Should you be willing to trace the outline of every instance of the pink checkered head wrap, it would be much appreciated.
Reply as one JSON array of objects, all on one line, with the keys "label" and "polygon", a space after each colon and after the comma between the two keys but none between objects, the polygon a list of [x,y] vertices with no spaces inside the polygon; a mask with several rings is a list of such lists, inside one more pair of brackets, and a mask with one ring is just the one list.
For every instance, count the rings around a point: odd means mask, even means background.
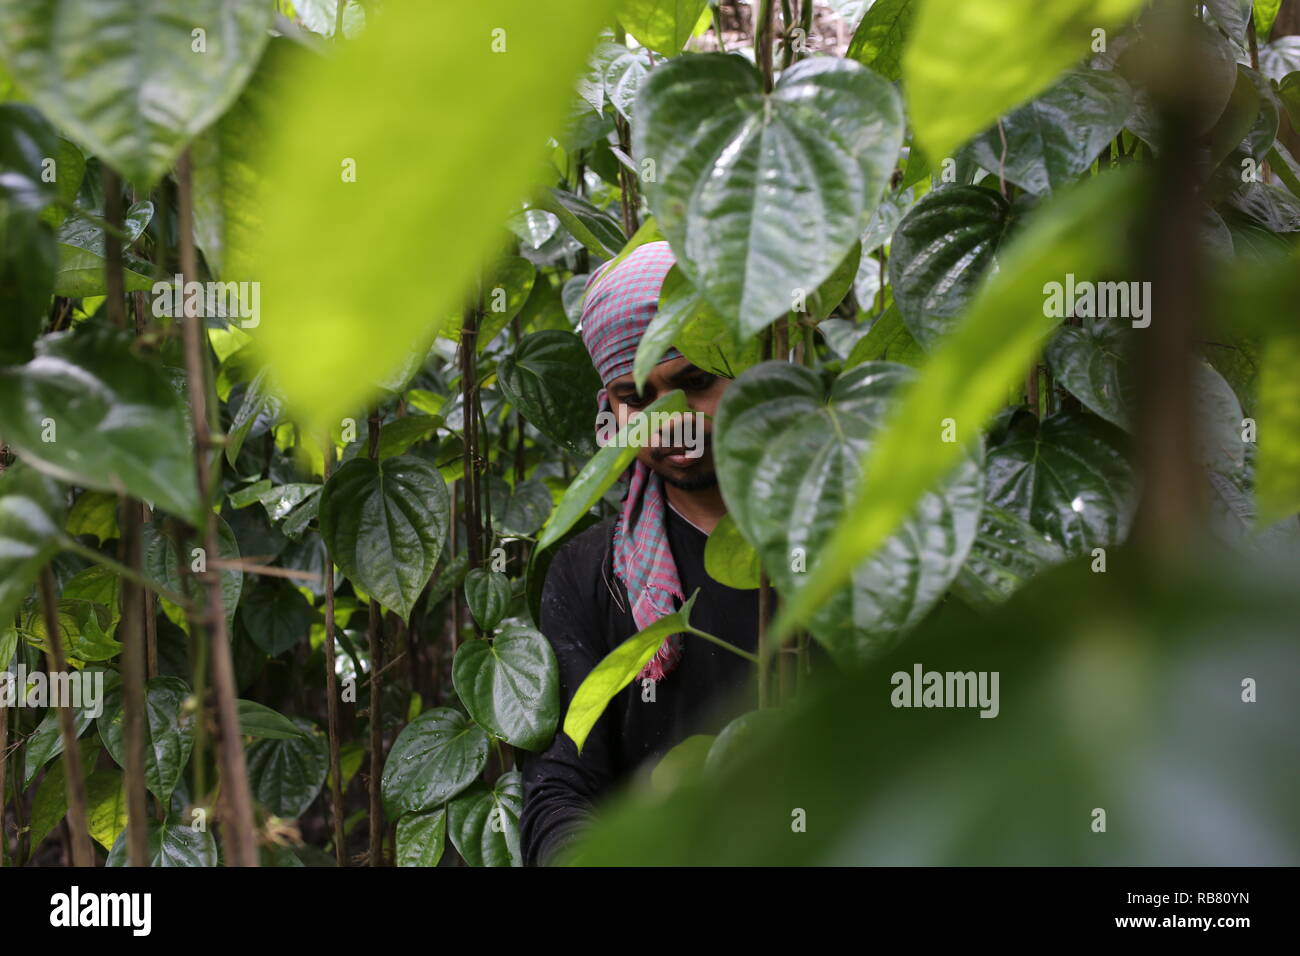
[{"label": "pink checkered head wrap", "polygon": [[[666,241],[643,244],[612,268],[608,263],[596,271],[588,284],[581,319],[581,335],[604,385],[632,370],[639,341],[655,315],[663,280],[676,261]],[[638,460],[631,470],[631,477],[613,533],[614,574],[627,589],[635,624],[641,630],[674,611],[685,598],[666,532],[666,504],[661,478]],[[683,650],[680,633],[668,636],[638,677],[660,681],[677,666]],[[610,408],[605,388],[598,393],[598,404],[601,411]],[[659,361],[678,357],[680,352],[670,348]]]}]

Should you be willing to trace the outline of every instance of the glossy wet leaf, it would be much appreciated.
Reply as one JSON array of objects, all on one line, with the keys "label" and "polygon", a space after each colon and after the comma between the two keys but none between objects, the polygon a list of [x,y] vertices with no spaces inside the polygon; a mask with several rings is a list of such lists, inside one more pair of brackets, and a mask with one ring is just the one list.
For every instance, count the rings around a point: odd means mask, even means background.
[{"label": "glossy wet leaf", "polygon": [[390,750],[384,766],[382,787],[385,804],[393,812],[420,812],[442,804],[465,789],[481,772],[487,760],[489,743],[487,733],[458,711],[445,707],[435,707],[423,712],[403,729]]},{"label": "glossy wet leaf", "polygon": [[598,208],[580,196],[558,189],[552,189],[541,198],[545,208],[557,216],[560,222],[590,253],[603,259],[614,257],[627,241],[618,222],[607,212]]},{"label": "glossy wet leaf", "polygon": [[587,737],[611,700],[625,687],[633,681],[669,636],[685,630],[689,624],[689,613],[696,597],[694,593],[677,612],[662,617],[623,642],[600,661],[582,681],[569,703],[564,718],[563,731],[574,743],[580,755]]},{"label": "glossy wet leaf", "polygon": [[894,233],[888,268],[895,301],[907,328],[915,340],[927,349],[935,345],[965,308],[992,265],[996,252],[1012,222],[1009,204],[995,191],[977,186],[955,186],[928,194],[904,217]]},{"label": "glossy wet leaf", "polygon": [[437,866],[445,849],[447,824],[446,809],[440,807],[429,812],[406,814],[398,821],[396,833],[396,864],[400,867],[430,867]]},{"label": "glossy wet leaf", "polygon": [[[1133,95],[1127,82],[1118,74],[1110,71],[1089,70],[1070,73],[1036,99],[1008,114],[1001,122],[1001,130],[995,125],[973,141],[974,156],[981,166],[1032,193],[1047,193],[1077,179],[1123,128],[1133,107]],[[1006,138],[1005,159],[1002,142]]]},{"label": "glossy wet leaf", "polygon": [[166,10],[128,0],[100,0],[72,5],[58,0],[4,0],[0,12],[9,27],[0,41],[0,57],[14,78],[46,116],[129,179],[148,189],[167,172],[184,146],[224,112],[237,95],[256,64],[272,24],[272,6],[253,0],[176,0]]},{"label": "glossy wet leaf", "polygon": [[581,340],[575,333],[557,330],[545,330],[525,336],[511,354],[502,359],[498,369],[498,376],[503,394],[528,422],[549,438],[578,455],[590,455],[595,447],[594,426],[597,410],[595,397],[601,383]]},{"label": "glossy wet leaf", "polygon": [[[1001,255],[1000,270],[975,298],[966,314],[930,356],[913,385],[898,397],[898,406],[861,468],[863,475],[858,494],[820,555],[810,556],[808,579],[800,593],[785,603],[772,629],[782,635],[811,615],[906,519],[922,495],[956,465],[964,450],[1018,382],[1057,320],[1044,314],[1042,287],[1068,273],[1094,275],[1117,270],[1125,259],[1127,218],[1122,211],[1129,208],[1141,180],[1132,174],[1109,174],[1058,195],[1039,209]],[[957,429],[954,442],[918,440],[918,436],[933,435],[947,418]]]},{"label": "glossy wet leaf", "polygon": [[820,57],[802,60],[785,70],[770,97],[762,94],[759,73],[738,55],[702,54],[674,59],[651,72],[638,99],[633,149],[638,162],[654,161],[655,177],[643,184],[651,212],[675,251],[685,276],[747,336],[792,308],[795,290],[816,288],[828,277],[858,239],[882,193],[898,157],[903,131],[901,104],[891,84],[854,61]]},{"label": "glossy wet leaf", "polygon": [[1064,326],[1057,331],[1045,351],[1045,356],[1052,373],[1061,384],[1090,410],[1113,424],[1126,429],[1130,427],[1134,385],[1126,370],[1130,335],[1116,320],[1085,321],[1083,326]]},{"label": "glossy wet leaf", "polygon": [[514,746],[533,751],[540,751],[552,740],[560,712],[558,664],[549,641],[535,628],[511,624],[492,640],[468,640],[457,650],[453,667],[453,677],[457,693],[477,723]]},{"label": "glossy wet leaf", "polygon": [[447,805],[448,831],[453,843],[470,866],[483,867],[523,866],[519,840],[519,820],[523,803],[522,780],[519,771],[510,771],[500,776],[491,787],[478,783]]},{"label": "glossy wet leaf", "polygon": [[432,574],[445,541],[450,519],[450,501],[445,482],[434,466],[423,459],[408,455],[392,458],[378,464],[366,459],[355,459],[343,465],[328,481],[320,496],[319,514],[321,533],[337,565],[349,579],[356,581],[366,592],[405,619]]},{"label": "glossy wet leaf", "polygon": [[1002,603],[1032,578],[1051,566],[1063,562],[1066,557],[1064,549],[1021,518],[996,506],[986,504],[982,512],[976,537],[966,561],[954,582],[954,592],[974,608],[989,609]]},{"label": "glossy wet leaf", "polygon": [[489,631],[496,627],[507,610],[511,593],[510,579],[503,573],[480,568],[472,568],[467,573],[464,585],[466,602],[474,619],[481,630]]},{"label": "glossy wet leaf", "polygon": [[[219,861],[216,842],[211,829],[198,830],[179,818],[171,817],[161,823],[151,816],[148,821],[148,865],[152,867],[216,867]],[[105,865],[111,867],[129,867],[128,835],[124,828],[118,836],[109,854]]]},{"label": "glossy wet leaf", "polygon": [[197,520],[198,506],[185,406],[159,365],[134,353],[131,336],[105,329],[89,329],[45,336],[38,344],[36,357],[24,366],[0,368],[0,433],[29,463],[59,479],[102,491],[127,492],[192,521]]},{"label": "glossy wet leaf", "polygon": [[988,501],[1026,521],[1073,557],[1118,544],[1126,537],[1136,503],[1137,479],[1128,458],[1124,433],[1091,414],[1062,412],[1045,419],[1034,433],[1007,442],[990,451],[987,457]]},{"label": "glossy wet leaf", "polygon": [[[185,711],[183,706],[191,691],[183,680],[172,677],[155,677],[147,681],[144,731],[145,751],[145,781],[147,788],[165,804],[171,796],[188,761],[193,743],[192,730],[195,714]],[[103,714],[97,720],[98,731],[106,749],[120,768],[125,766],[123,691],[120,685],[106,692]]]},{"label": "glossy wet leaf", "polygon": [[936,159],[949,156],[963,142],[996,120],[999,115],[1027,100],[1049,86],[1062,71],[1088,54],[1095,29],[1105,30],[1109,36],[1142,6],[1142,0],[1055,0],[1050,5],[1033,0],[927,0],[919,6],[903,61],[903,78],[909,106],[909,117],[928,154]]},{"label": "glossy wet leaf", "polygon": [[255,799],[271,813],[286,819],[295,819],[306,813],[323,786],[329,769],[328,737],[307,719],[295,718],[292,723],[302,732],[301,736],[257,740],[246,750],[250,786]]},{"label": "glossy wet leaf", "polygon": [[688,408],[684,394],[678,389],[659,398],[633,417],[619,431],[613,442],[603,447],[592,457],[569,485],[563,496],[540,533],[536,547],[540,551],[552,545],[595,505],[635,459],[639,445],[631,443],[638,431],[647,433],[655,413],[687,412]]},{"label": "glossy wet leaf", "polygon": [[[883,422],[892,412],[898,388],[916,376],[909,367],[885,363],[867,363],[839,377],[829,391],[815,372],[784,362],[768,362],[749,371],[729,387],[718,410],[715,449],[719,482],[734,520],[755,547],[778,592],[785,596],[798,594],[809,568],[855,499],[860,479],[859,463],[874,445]],[[977,452],[964,459],[942,483],[926,491],[905,525],[871,561],[855,569],[850,584],[830,597],[810,622],[810,632],[841,662],[864,660],[900,638],[938,602],[962,566],[974,538],[982,502],[983,481]],[[929,441],[941,441],[937,421]]]},{"label": "glossy wet leaf", "polygon": [[59,541],[64,503],[62,491],[55,482],[20,462],[0,473],[0,628],[12,623],[14,613],[36,582],[41,570],[60,549]]}]

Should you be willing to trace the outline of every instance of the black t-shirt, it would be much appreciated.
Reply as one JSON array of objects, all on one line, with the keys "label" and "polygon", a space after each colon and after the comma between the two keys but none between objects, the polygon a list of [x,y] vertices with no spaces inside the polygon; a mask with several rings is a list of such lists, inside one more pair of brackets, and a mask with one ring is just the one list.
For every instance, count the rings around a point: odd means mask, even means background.
[{"label": "black t-shirt", "polygon": [[[571,740],[559,729],[546,751],[526,754],[521,761],[524,801],[521,819],[521,848],[526,866],[547,863],[590,815],[593,806],[646,761],[656,760],[692,734],[717,734],[731,719],[757,706],[755,665],[709,641],[687,634],[682,637],[683,654],[676,668],[653,686],[653,701],[637,679],[614,698],[592,729],[580,756]],[[541,605],[541,629],[555,650],[560,672],[561,698],[565,711],[578,686],[599,661],[637,631],[625,589],[613,574],[611,545],[614,517],[579,534],[559,551],[547,575]],[[752,653],[757,645],[758,589],[738,590],[714,581],[704,570],[704,548],[709,537],[670,508],[666,508],[668,537],[686,597],[701,589],[691,613],[691,625]]]}]

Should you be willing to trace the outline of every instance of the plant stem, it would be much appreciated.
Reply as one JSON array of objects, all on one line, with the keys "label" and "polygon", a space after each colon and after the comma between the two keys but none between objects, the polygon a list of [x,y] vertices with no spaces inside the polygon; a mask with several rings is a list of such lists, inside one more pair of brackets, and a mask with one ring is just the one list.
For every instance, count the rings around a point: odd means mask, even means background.
[{"label": "plant stem", "polygon": [[[335,638],[335,587],[333,558],[327,547],[325,558],[325,625],[324,652],[326,675],[327,719],[330,754],[331,794],[331,813],[334,835],[336,866],[346,866],[345,839],[343,825],[344,808],[341,772],[340,739]],[[334,466],[335,448],[332,437],[327,434],[324,439],[325,449],[323,481],[328,484]]]},{"label": "plant stem", "polygon": [[[230,820],[222,815],[227,864],[236,867],[258,867],[257,833],[236,702],[235,678],[218,573],[208,570],[202,574],[207,593],[203,613],[209,638],[220,740],[221,793],[230,811]],[[214,447],[206,382],[207,349],[206,332],[201,315],[190,314],[198,302],[187,296],[183,324],[187,379],[195,436],[195,468],[203,525],[200,531],[206,553],[214,558],[220,554],[215,514],[211,510],[212,495],[209,455]],[[194,244],[191,164],[188,149],[177,164],[178,216],[181,269],[185,281],[197,280],[197,257]]]},{"label": "plant stem", "polygon": [[769,579],[765,571],[760,571],[757,658],[758,704],[759,708],[768,707],[769,695],[770,652],[768,631],[770,614],[771,590]]},{"label": "plant stem", "polygon": [[[87,800],[84,771],[72,707],[68,704],[58,704],[57,708],[66,774],[65,781],[73,865],[77,867],[92,867],[95,861],[88,825]],[[48,566],[42,569],[40,577],[40,597],[46,632],[48,666],[52,676],[66,671],[53,574]]]},{"label": "plant stem", "polygon": [[774,71],[772,54],[773,32],[772,0],[759,0],[760,4],[757,24],[755,31],[755,57],[762,77],[764,92],[769,94],[774,86],[773,75]]},{"label": "plant stem", "polygon": [[7,802],[5,794],[6,776],[8,761],[8,707],[0,707],[0,868],[4,868],[6,864],[7,850],[7,835],[6,812]]},{"label": "plant stem", "polygon": [[[145,761],[144,718],[146,703],[146,652],[143,630],[144,595],[148,592],[136,583],[141,574],[123,579],[120,598],[121,617],[118,632],[123,647],[120,662],[123,685],[125,762],[128,820],[128,855],[133,866],[148,866],[148,800],[145,783]],[[123,498],[120,507],[120,545],[125,564],[137,573],[142,564],[142,544],[139,506],[129,498]]]},{"label": "plant stem", "polygon": [[711,634],[687,626],[686,632],[706,640],[745,659],[753,664],[759,664],[759,657]]}]

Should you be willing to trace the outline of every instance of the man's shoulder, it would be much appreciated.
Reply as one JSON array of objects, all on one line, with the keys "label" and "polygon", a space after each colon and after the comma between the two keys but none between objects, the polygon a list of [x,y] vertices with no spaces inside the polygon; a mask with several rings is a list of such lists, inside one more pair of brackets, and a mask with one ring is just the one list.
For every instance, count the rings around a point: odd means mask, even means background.
[{"label": "man's shoulder", "polygon": [[553,564],[568,567],[579,580],[586,580],[598,572],[601,565],[606,559],[617,516],[611,516],[594,524],[573,536],[558,548]]}]

